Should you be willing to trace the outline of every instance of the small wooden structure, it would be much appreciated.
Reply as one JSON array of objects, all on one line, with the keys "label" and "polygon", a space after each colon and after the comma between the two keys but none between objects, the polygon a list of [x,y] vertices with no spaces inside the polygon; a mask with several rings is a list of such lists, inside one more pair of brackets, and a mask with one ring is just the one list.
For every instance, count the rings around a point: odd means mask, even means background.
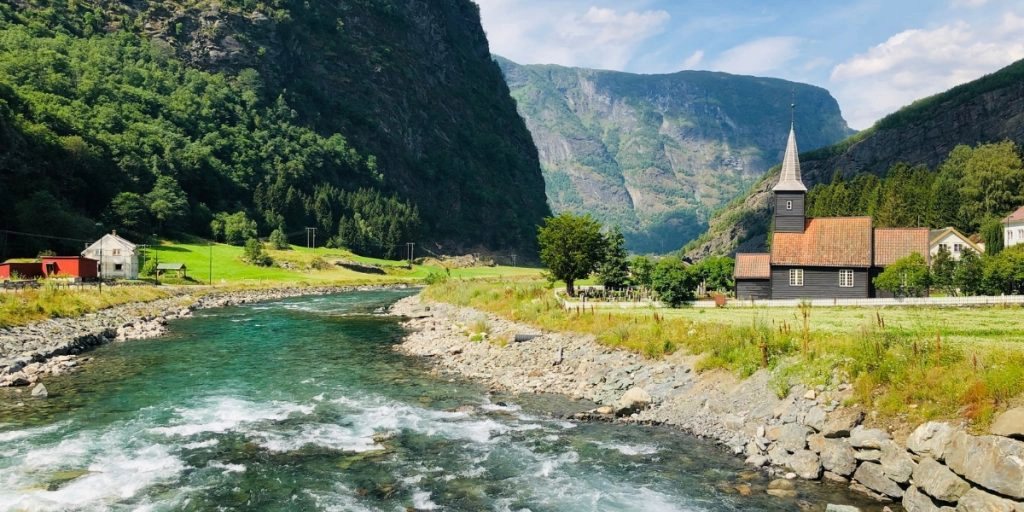
[{"label": "small wooden structure", "polygon": [[187,278],[187,266],[183,263],[161,263],[157,265],[157,274],[162,275],[169,271],[171,272],[175,272],[178,277],[183,278]]},{"label": "small wooden structure", "polygon": [[13,261],[11,262],[0,263],[0,280],[27,279],[33,279],[43,277],[42,268],[40,262],[19,262]]},{"label": "small wooden structure", "polygon": [[65,277],[80,278],[83,280],[95,280],[98,276],[98,269],[99,261],[97,260],[80,256],[46,256],[41,258],[41,263],[43,276],[48,278],[53,277]]}]

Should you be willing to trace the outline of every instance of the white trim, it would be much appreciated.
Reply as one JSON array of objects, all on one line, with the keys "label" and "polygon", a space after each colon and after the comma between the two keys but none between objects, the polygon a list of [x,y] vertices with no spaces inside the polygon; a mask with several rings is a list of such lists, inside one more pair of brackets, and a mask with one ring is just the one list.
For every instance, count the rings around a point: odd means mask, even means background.
[{"label": "white trim", "polygon": [[804,269],[789,269],[789,286],[794,287],[804,287]]},{"label": "white trim", "polygon": [[855,280],[855,274],[854,270],[850,269],[840,269],[839,272],[839,288],[853,288]]}]

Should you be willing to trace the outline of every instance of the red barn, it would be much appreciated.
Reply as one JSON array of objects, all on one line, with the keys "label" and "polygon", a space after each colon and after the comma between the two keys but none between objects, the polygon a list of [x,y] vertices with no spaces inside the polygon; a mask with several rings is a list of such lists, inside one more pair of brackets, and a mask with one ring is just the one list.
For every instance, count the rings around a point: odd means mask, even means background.
[{"label": "red barn", "polygon": [[43,276],[42,264],[38,262],[8,262],[4,263],[0,263],[0,280],[10,280],[15,276],[21,279],[34,279]]},{"label": "red barn", "polygon": [[98,261],[96,260],[79,256],[50,256],[42,258],[42,272],[45,277],[78,277],[84,279],[95,279],[98,275]]}]

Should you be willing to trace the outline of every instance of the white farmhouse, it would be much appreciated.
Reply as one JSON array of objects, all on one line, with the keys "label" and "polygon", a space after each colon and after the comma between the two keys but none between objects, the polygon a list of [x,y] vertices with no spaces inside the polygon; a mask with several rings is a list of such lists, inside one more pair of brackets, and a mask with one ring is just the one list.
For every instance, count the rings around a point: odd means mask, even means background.
[{"label": "white farmhouse", "polygon": [[82,255],[100,262],[100,277],[104,279],[137,279],[139,272],[137,246],[125,239],[120,237],[114,232],[105,235],[87,248]]},{"label": "white farmhouse", "polygon": [[968,249],[980,255],[984,252],[984,247],[980,244],[975,243],[968,237],[953,227],[946,227],[948,228],[931,230],[930,239],[930,252],[933,260],[942,247],[946,249],[954,261],[959,261],[963,253]]},{"label": "white farmhouse", "polygon": [[1004,219],[1004,246],[1009,247],[1024,243],[1024,206],[1014,212]]}]

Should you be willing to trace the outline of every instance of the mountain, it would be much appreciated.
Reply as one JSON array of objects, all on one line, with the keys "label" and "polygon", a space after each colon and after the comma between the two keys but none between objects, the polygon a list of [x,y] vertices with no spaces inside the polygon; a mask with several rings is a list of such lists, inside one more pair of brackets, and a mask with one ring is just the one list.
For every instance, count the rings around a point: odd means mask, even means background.
[{"label": "mountain", "polygon": [[[164,230],[209,235],[209,221],[219,213],[243,211],[258,223],[261,236],[278,227],[291,233],[312,225],[337,243],[364,243],[373,253],[392,254],[394,245],[412,240],[433,251],[520,250],[520,255],[536,253],[536,226],[549,214],[537,152],[489,50],[476,3],[469,0],[340,0],[329,2],[294,0],[169,0],[133,1],[81,0],[74,2],[3,2],[0,9],[0,159],[13,171],[0,174],[0,201],[11,207],[0,210],[0,227],[87,239],[86,228],[101,220],[107,229],[133,223],[136,216],[149,216],[135,231]],[[39,223],[39,210],[51,212],[52,222]]]},{"label": "mountain", "polygon": [[643,75],[546,65],[522,65],[497,57],[511,92],[540,152],[549,201],[556,212],[590,213],[606,224],[617,224],[624,230],[630,250],[645,253],[663,253],[676,250],[704,231],[711,213],[748,189],[769,167],[782,158],[793,101],[801,107],[796,110],[803,148],[822,147],[853,134],[842,117],[837,103],[825,89],[781,80],[692,70],[664,75]]},{"label": "mountain", "polygon": [[[947,158],[954,147],[961,144],[970,145],[1008,140],[1024,144],[1024,59],[994,73],[936,95],[919,100],[880,120],[872,127],[837,144],[801,155],[803,179],[809,187],[819,183],[829,183],[836,173],[848,177],[861,173],[868,173],[883,176],[897,163],[935,167]],[[731,203],[712,217],[708,231],[684,250],[689,257],[698,258],[713,254],[763,250],[766,244],[771,214],[769,202],[771,187],[777,182],[779,167],[775,167],[767,174],[743,197]]]}]

